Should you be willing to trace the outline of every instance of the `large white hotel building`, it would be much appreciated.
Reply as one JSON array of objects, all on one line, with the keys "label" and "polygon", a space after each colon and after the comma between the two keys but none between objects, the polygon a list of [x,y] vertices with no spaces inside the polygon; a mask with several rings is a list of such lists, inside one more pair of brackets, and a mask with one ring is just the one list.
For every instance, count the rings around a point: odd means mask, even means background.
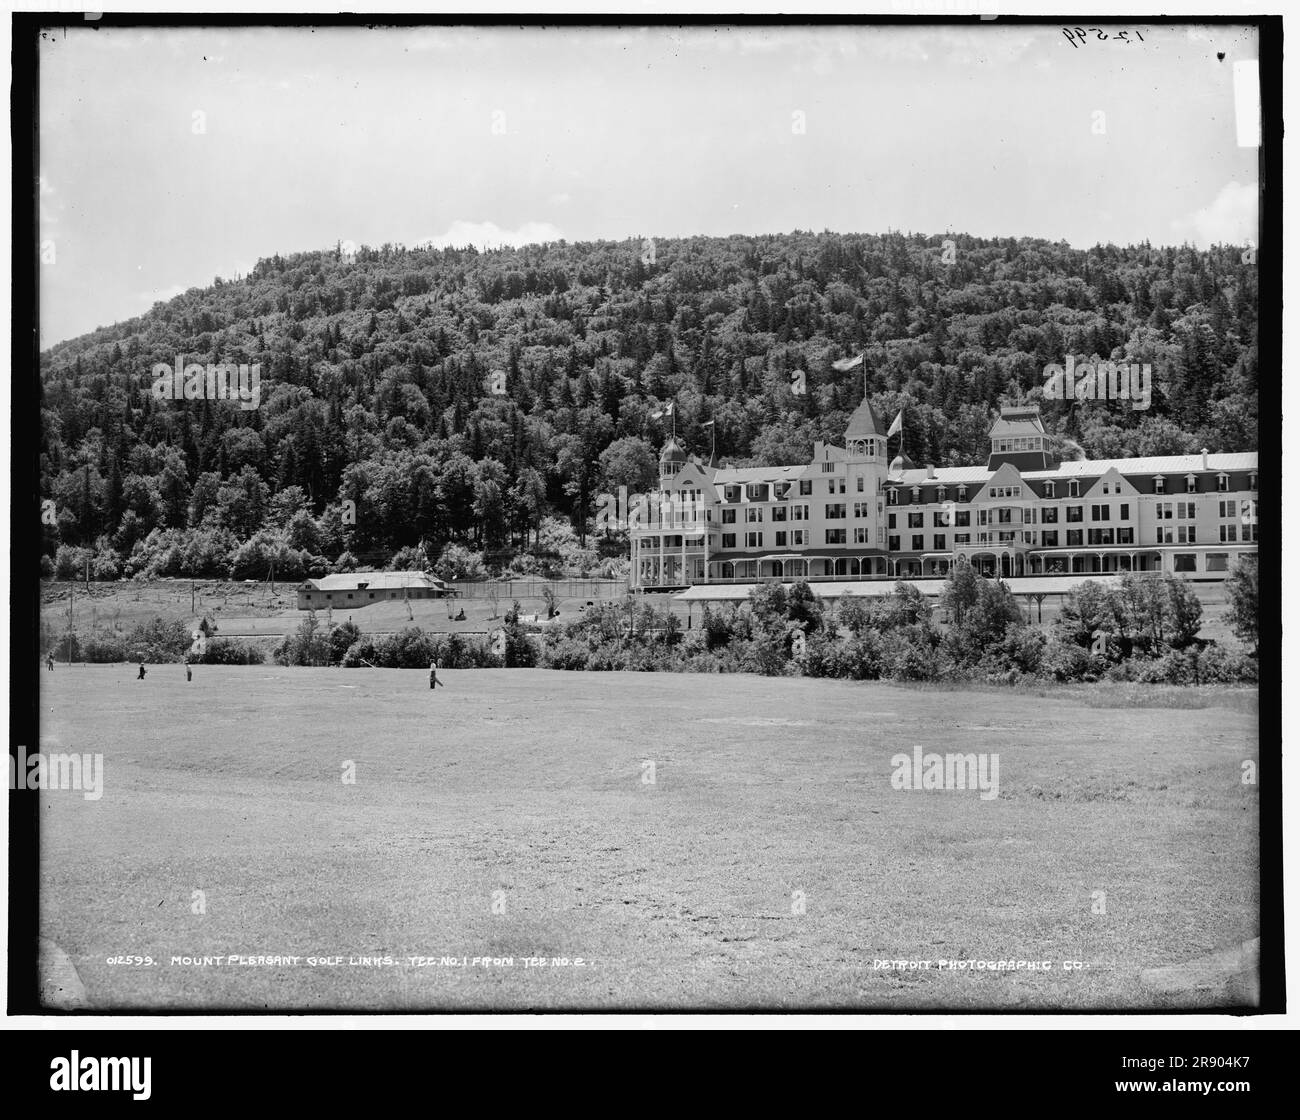
[{"label": "large white hotel building", "polygon": [[990,430],[990,452],[985,465],[919,468],[901,454],[888,463],[886,431],[866,401],[850,417],[843,447],[817,442],[811,464],[728,469],[699,461],[671,438],[660,455],[660,490],[630,522],[632,588],[644,591],[768,579],[851,580],[942,577],[953,563],[970,562],[982,573],[1013,577],[1162,571],[1197,579],[1225,579],[1237,554],[1256,550],[1257,453],[1236,453],[1057,462],[1050,456],[1036,406],[1004,407]]}]

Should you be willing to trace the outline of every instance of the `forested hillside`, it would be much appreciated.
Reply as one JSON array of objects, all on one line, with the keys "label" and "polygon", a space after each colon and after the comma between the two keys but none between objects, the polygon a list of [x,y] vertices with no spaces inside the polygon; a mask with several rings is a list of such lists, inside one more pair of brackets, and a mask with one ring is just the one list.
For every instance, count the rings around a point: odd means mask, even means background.
[{"label": "forested hillside", "polygon": [[[51,569],[106,579],[135,574],[264,577],[271,562],[285,579],[365,562],[415,567],[444,557],[439,570],[455,577],[488,565],[537,571],[537,554],[589,572],[615,563],[579,546],[602,490],[653,486],[656,456],[672,420],[652,415],[675,400],[677,433],[690,450],[708,456],[712,419],[719,458],[737,462],[805,462],[817,437],[838,442],[866,387],[882,416],[904,408],[906,448],[913,460],[946,465],[984,460],[990,419],[1000,401],[1041,398],[1044,366],[1072,356],[1151,363],[1154,391],[1149,412],[1106,401],[1043,401],[1044,420],[1068,453],[1093,457],[1255,449],[1257,417],[1256,270],[1241,248],[1070,247],[1036,240],[796,233],[776,236],[559,244],[493,251],[384,248],[311,252],[261,260],[250,276],[187,292],[136,319],[57,345],[41,355],[43,550]],[[151,394],[154,364],[259,363],[260,407],[208,400],[156,401]],[[837,373],[831,363],[863,351],[866,367]],[[807,393],[792,393],[790,372],[806,370]]]}]

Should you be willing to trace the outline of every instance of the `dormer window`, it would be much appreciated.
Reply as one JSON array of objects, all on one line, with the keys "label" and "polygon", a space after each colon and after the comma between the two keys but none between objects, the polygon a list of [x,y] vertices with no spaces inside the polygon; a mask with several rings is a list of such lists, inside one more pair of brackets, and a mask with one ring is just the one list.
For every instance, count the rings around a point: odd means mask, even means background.
[{"label": "dormer window", "polygon": [[919,502],[921,493],[920,487],[914,485],[911,489],[912,502]]},{"label": "dormer window", "polygon": [[1078,480],[1070,480],[1068,487],[1068,495],[1071,497],[1079,497],[1079,484]]},{"label": "dormer window", "polygon": [[946,485],[941,484],[938,488],[937,495],[937,500],[941,502],[946,500],[947,489]]},{"label": "dormer window", "polygon": [[1229,486],[1229,479],[1228,475],[1224,473],[1220,473],[1217,477],[1217,487],[1219,491],[1224,492],[1228,490]]},{"label": "dormer window", "polygon": [[1157,475],[1154,479],[1154,492],[1157,494],[1165,494],[1165,477]]},{"label": "dormer window", "polygon": [[1253,491],[1257,490],[1257,473],[1252,472],[1249,477],[1249,488]]},{"label": "dormer window", "polygon": [[887,491],[887,503],[892,506],[897,504],[897,488],[890,486]]},{"label": "dormer window", "polygon": [[958,487],[958,500],[964,503],[967,501],[967,488],[964,484]]},{"label": "dormer window", "polygon": [[1187,492],[1192,493],[1197,492],[1197,478],[1195,475],[1189,474],[1186,479]]},{"label": "dormer window", "polygon": [[1055,498],[1055,481],[1049,480],[1044,483],[1044,496],[1047,498]]}]

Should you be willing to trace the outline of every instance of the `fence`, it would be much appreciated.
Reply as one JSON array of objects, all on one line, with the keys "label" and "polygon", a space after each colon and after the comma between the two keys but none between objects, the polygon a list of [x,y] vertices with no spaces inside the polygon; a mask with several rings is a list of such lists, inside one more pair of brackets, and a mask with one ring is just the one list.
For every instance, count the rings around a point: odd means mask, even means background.
[{"label": "fence", "polygon": [[451,585],[457,596],[463,599],[478,600],[491,598],[494,593],[500,601],[507,603],[514,599],[541,598],[546,588],[550,589],[557,599],[621,599],[628,591],[627,581],[621,580],[573,579],[564,580],[527,579],[523,580],[508,580],[457,582]]}]

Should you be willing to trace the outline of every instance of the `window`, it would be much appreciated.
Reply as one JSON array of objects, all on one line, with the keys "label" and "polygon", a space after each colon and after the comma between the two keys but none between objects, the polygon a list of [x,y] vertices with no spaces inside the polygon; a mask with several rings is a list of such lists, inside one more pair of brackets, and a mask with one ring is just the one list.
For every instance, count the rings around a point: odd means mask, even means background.
[{"label": "window", "polygon": [[1177,516],[1179,520],[1194,520],[1196,516],[1196,508],[1194,502],[1179,502],[1177,505]]},{"label": "window", "polygon": [[1081,546],[1083,542],[1083,530],[1067,530],[1067,546]]},{"label": "window", "polygon": [[1219,518],[1235,519],[1237,513],[1235,500],[1219,501]]},{"label": "window", "polygon": [[1206,556],[1206,571],[1213,572],[1228,571],[1228,554],[1220,553],[1208,553]]},{"label": "window", "polygon": [[946,485],[941,484],[937,490],[937,497],[938,501],[942,502],[946,500],[947,489]]},{"label": "window", "polygon": [[724,490],[724,501],[730,503],[740,502],[741,490],[740,485],[727,485]]},{"label": "window", "polygon": [[856,518],[865,518],[870,516],[870,502],[855,502],[853,508],[853,516]]},{"label": "window", "polygon": [[1044,547],[1055,547],[1058,542],[1058,532],[1054,530],[1042,532],[1042,542]]},{"label": "window", "polygon": [[736,521],[736,508],[722,508],[722,524],[734,524]]},{"label": "window", "polygon": [[970,543],[970,534],[966,533],[962,534],[960,533],[954,535],[954,546],[969,545]]},{"label": "window", "polygon": [[1079,497],[1079,484],[1077,480],[1071,480],[1068,485],[1068,497]]},{"label": "window", "polygon": [[923,534],[913,534],[911,538],[911,547],[913,551],[921,551],[924,547],[924,538]]},{"label": "window", "polygon": [[830,544],[842,544],[846,543],[846,529],[842,528],[825,530],[825,543]]},{"label": "window", "polygon": [[1220,525],[1220,543],[1237,543],[1237,525],[1234,523]]},{"label": "window", "polygon": [[766,483],[758,483],[756,484],[749,484],[746,488],[746,495],[749,501],[763,501],[768,500],[768,488]]},{"label": "window", "polygon": [[1095,522],[1098,521],[1110,521],[1110,507],[1107,505],[1093,505],[1091,509],[1091,520]]},{"label": "window", "polygon": [[970,510],[958,510],[956,513],[956,525],[960,527],[970,526]]},{"label": "window", "polygon": [[808,530],[793,530],[791,534],[792,542],[792,546],[806,546],[808,543]]},{"label": "window", "polygon": [[799,495],[811,495],[812,491],[812,480],[800,480],[799,485]]},{"label": "window", "polygon": [[746,532],[746,547],[751,548],[762,547],[763,534],[760,532]]},{"label": "window", "polygon": [[1229,490],[1229,478],[1227,474],[1221,473],[1217,477],[1217,489],[1222,492]]},{"label": "window", "polygon": [[771,512],[771,520],[774,522],[785,522],[787,518],[788,507],[782,506],[775,506]]},{"label": "window", "polygon": [[824,510],[824,515],[826,519],[844,519],[846,516],[846,503],[826,503]]},{"label": "window", "polygon": [[1123,545],[1130,545],[1134,543],[1134,531],[1132,527],[1119,527],[1117,530],[1117,543]]},{"label": "window", "polygon": [[932,522],[935,527],[947,526],[949,522],[949,516],[947,511],[940,510],[933,513]]},{"label": "window", "polygon": [[1056,524],[1058,521],[1059,512],[1057,507],[1045,507],[1042,511],[1041,521],[1045,524]]},{"label": "window", "polygon": [[1174,572],[1194,572],[1197,570],[1196,565],[1196,558],[1195,554],[1174,554]]},{"label": "window", "polygon": [[787,531],[777,531],[775,534],[775,543],[777,547],[783,547],[787,545]]},{"label": "window", "polygon": [[946,534],[939,533],[934,535],[934,550],[942,550],[946,549]]},{"label": "window", "polygon": [[913,529],[922,528],[924,524],[924,514],[921,512],[908,512],[908,528]]},{"label": "window", "polygon": [[887,492],[887,501],[889,505],[897,505],[897,487],[890,487]]},{"label": "window", "polygon": [[1083,518],[1083,506],[1066,506],[1066,522],[1082,522]]},{"label": "window", "polygon": [[891,551],[897,551],[901,548],[899,535],[891,535],[888,539],[888,549]]},{"label": "window", "polygon": [[865,527],[856,527],[854,530],[854,544],[870,544],[869,532],[869,528]]},{"label": "window", "polygon": [[967,488],[964,484],[958,487],[958,501],[965,503],[967,500]]},{"label": "window", "polygon": [[827,493],[833,495],[835,494],[836,490],[834,478],[827,481]]},{"label": "window", "polygon": [[861,493],[864,492],[865,486],[865,481],[863,476],[859,475],[856,480],[856,486],[857,492]]},{"label": "window", "polygon": [[1103,481],[1102,486],[1102,491],[1103,495],[1108,495],[1110,492],[1110,485],[1108,481]]},{"label": "window", "polygon": [[1178,544],[1196,544],[1196,530],[1194,526],[1179,525],[1178,531]]},{"label": "window", "polygon": [[891,512],[888,516],[888,528],[893,529],[897,528],[897,515]]},{"label": "window", "polygon": [[1090,528],[1088,531],[1088,541],[1089,545],[1110,545],[1114,544],[1114,529],[1109,528]]},{"label": "window", "polygon": [[1249,477],[1249,489],[1253,491],[1257,490],[1257,473],[1252,472]]},{"label": "window", "polygon": [[1173,518],[1173,504],[1168,502],[1156,503],[1156,520],[1168,520]]},{"label": "window", "polygon": [[1165,480],[1163,476],[1156,476],[1154,480],[1154,492],[1157,494],[1165,494]]},{"label": "window", "polygon": [[911,498],[912,502],[919,502],[921,494],[920,488],[914,485],[911,489]]},{"label": "window", "polygon": [[763,509],[760,507],[747,507],[745,510],[745,521],[748,523],[761,523],[763,520]]},{"label": "window", "polygon": [[1129,505],[1126,503],[1122,503],[1119,508],[1119,520],[1129,520]]},{"label": "window", "polygon": [[831,473],[834,469],[834,462],[826,461],[821,464],[823,474],[824,473]]},{"label": "window", "polygon": [[734,548],[736,545],[736,533],[722,533],[722,548]]}]

